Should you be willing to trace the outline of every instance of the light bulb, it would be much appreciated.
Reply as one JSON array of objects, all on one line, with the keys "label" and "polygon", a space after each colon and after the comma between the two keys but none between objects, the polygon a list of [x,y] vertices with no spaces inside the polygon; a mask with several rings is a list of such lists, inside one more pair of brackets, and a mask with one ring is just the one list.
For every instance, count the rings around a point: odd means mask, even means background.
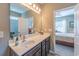
[{"label": "light bulb", "polygon": [[38,10],[38,7],[36,7],[36,10]]},{"label": "light bulb", "polygon": [[36,7],[34,3],[33,5],[34,9]]},{"label": "light bulb", "polygon": [[39,13],[41,10],[42,9],[39,9]]}]

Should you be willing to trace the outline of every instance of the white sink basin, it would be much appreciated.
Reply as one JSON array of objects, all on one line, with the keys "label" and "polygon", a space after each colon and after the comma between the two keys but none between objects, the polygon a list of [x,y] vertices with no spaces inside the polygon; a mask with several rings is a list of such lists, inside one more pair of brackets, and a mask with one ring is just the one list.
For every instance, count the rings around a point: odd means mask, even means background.
[{"label": "white sink basin", "polygon": [[21,45],[27,47],[31,46],[36,42],[33,40],[28,40],[30,41],[25,41],[21,43]]}]

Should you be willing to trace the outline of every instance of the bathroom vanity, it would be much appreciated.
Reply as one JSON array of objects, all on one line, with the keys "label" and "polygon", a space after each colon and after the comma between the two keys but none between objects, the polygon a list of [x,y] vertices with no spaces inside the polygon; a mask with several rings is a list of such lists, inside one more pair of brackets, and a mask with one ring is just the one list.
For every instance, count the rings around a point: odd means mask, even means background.
[{"label": "bathroom vanity", "polygon": [[[24,42],[20,42],[17,46],[12,46],[11,43],[9,43],[10,51],[11,54],[9,55],[20,56],[45,56],[49,53],[50,47],[50,34],[48,33],[44,33],[43,35],[39,34],[32,34],[27,36],[26,34],[27,37]],[[19,41],[18,40],[18,42],[19,42]]]}]

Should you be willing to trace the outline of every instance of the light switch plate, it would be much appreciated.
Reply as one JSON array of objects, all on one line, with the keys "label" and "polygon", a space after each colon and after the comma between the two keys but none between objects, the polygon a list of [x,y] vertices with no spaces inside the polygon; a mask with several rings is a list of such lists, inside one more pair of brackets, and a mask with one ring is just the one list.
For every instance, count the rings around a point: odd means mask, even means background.
[{"label": "light switch plate", "polygon": [[4,37],[3,32],[4,31],[0,31],[0,38],[3,38]]}]

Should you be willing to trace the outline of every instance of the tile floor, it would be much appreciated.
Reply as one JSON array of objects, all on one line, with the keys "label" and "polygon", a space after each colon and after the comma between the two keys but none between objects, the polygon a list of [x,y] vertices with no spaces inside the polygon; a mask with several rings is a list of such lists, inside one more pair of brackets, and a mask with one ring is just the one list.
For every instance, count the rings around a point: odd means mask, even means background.
[{"label": "tile floor", "polygon": [[56,44],[55,53],[61,56],[74,56],[74,48],[73,47],[63,46],[65,45]]}]

